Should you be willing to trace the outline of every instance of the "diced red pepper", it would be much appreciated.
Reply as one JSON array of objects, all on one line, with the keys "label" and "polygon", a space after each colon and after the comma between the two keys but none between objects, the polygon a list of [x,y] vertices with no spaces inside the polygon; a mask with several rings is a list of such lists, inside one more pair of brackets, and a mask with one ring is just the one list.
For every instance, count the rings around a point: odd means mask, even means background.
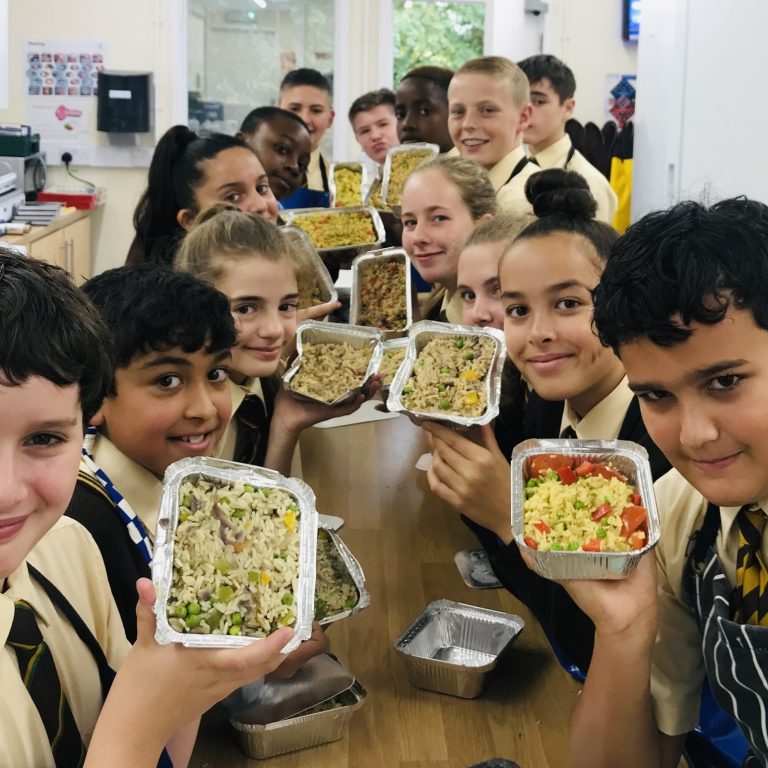
[{"label": "diced red pepper", "polygon": [[591,476],[594,472],[594,464],[590,462],[585,460],[580,464],[576,467],[575,471],[576,475],[583,478]]},{"label": "diced red pepper", "polygon": [[558,471],[562,467],[573,467],[573,458],[559,454],[542,454],[532,457],[530,465],[530,474],[534,477],[544,475],[550,470]]},{"label": "diced red pepper", "polygon": [[632,504],[636,506],[642,506],[642,498],[640,494],[635,492],[631,494],[631,496]]},{"label": "diced red pepper", "polygon": [[604,477],[606,479],[616,478],[626,483],[626,478],[620,473],[604,464],[596,464],[595,467],[594,474]]},{"label": "diced red pepper", "polygon": [[628,540],[632,550],[637,550],[642,549],[645,545],[645,531],[636,531],[630,535]]},{"label": "diced red pepper", "polygon": [[605,503],[596,508],[592,514],[592,521],[598,521],[608,515],[612,514],[613,510],[609,504]]},{"label": "diced red pepper", "polygon": [[597,538],[590,539],[582,545],[582,551],[597,552],[601,551],[601,539]]},{"label": "diced red pepper", "polygon": [[565,485],[573,484],[577,481],[577,477],[574,471],[571,467],[560,467],[556,469],[556,471],[560,478],[561,482]]},{"label": "diced red pepper", "polygon": [[628,506],[622,511],[621,516],[623,524],[620,533],[622,537],[627,538],[641,527],[647,521],[647,510],[641,506]]},{"label": "diced red pepper", "polygon": [[545,521],[540,521],[533,523],[533,526],[542,533],[546,534],[552,531],[550,527]]},{"label": "diced red pepper", "polygon": [[538,544],[533,538],[525,536],[527,537],[524,537],[524,542],[530,549],[534,549],[534,550],[538,549]]}]

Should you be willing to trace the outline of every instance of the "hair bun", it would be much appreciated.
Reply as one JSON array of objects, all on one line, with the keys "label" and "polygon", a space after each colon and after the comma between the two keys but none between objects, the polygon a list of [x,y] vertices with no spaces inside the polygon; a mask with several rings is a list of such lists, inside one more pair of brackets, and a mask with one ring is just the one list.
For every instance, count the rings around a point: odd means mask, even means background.
[{"label": "hair bun", "polygon": [[597,210],[597,203],[591,193],[584,177],[574,171],[570,171],[558,168],[551,168],[536,173],[527,180],[525,188],[526,196],[533,208],[535,215],[539,218],[558,214],[574,218],[593,219]]}]

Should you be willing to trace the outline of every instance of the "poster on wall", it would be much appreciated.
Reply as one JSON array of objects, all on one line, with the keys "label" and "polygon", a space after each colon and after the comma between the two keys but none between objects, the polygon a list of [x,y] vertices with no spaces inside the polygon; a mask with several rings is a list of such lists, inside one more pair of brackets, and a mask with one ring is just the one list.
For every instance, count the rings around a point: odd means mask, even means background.
[{"label": "poster on wall", "polygon": [[605,92],[606,96],[605,109],[605,121],[615,121],[620,131],[633,116],[635,111],[636,86],[636,74],[607,74],[606,79]]},{"label": "poster on wall", "polygon": [[[28,41],[24,47],[24,89],[29,107],[29,120],[35,132],[40,133],[43,147],[51,149],[65,144],[76,159],[87,163],[95,122],[98,72],[105,68],[106,48],[105,43],[90,41]],[[56,162],[58,157],[49,153],[49,162]]]}]

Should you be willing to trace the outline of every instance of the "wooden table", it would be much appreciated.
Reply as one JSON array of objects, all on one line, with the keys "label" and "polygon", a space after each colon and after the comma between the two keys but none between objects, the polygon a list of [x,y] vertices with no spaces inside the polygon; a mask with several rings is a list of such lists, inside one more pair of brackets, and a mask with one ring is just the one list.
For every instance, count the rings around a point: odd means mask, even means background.
[{"label": "wooden table", "polygon": [[[348,735],[338,742],[261,761],[250,761],[241,754],[228,724],[213,714],[205,718],[191,764],[192,768],[237,768],[256,765],[274,768],[463,768],[494,757],[504,757],[526,768],[568,768],[567,723],[580,686],[557,664],[539,627],[526,608],[504,590],[475,590],[464,585],[453,561],[455,552],[478,544],[455,512],[431,495],[424,474],[413,467],[425,449],[424,433],[402,416],[396,419],[328,429],[310,429],[302,438],[303,476],[316,492],[319,511],[346,519],[340,535],[362,564],[372,604],[361,613],[332,625],[328,631],[333,651],[369,691],[367,701],[351,720]],[[527,623],[479,699],[467,700],[417,689],[409,684],[403,662],[393,649],[393,642],[431,600],[445,598],[520,615]]]}]

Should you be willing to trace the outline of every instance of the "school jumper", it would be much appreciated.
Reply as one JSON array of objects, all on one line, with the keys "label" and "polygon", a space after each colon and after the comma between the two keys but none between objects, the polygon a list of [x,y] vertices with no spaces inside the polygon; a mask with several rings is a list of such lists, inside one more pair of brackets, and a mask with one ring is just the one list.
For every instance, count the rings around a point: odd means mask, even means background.
[{"label": "school jumper", "polygon": [[[655,551],[658,569],[658,630],[652,658],[651,693],[656,721],[660,732],[672,735],[685,733],[696,726],[702,682],[705,676],[716,701],[738,724],[752,747],[744,766],[768,766],[768,627],[742,624],[732,619],[730,604],[732,588],[735,584],[739,543],[738,508],[711,506],[675,469],[654,484],[661,523],[661,536]],[[768,562],[768,525],[762,530],[761,551],[763,562]],[[757,500],[756,507],[768,511],[768,498]]]},{"label": "school jumper", "polygon": [[609,180],[582,155],[573,145],[569,135],[565,134],[562,138],[535,154],[531,154],[531,158],[541,169],[558,168],[577,172],[584,178],[588,185],[591,193],[597,202],[597,212],[595,218],[611,225],[618,206],[618,200],[616,194],[611,187]]}]

